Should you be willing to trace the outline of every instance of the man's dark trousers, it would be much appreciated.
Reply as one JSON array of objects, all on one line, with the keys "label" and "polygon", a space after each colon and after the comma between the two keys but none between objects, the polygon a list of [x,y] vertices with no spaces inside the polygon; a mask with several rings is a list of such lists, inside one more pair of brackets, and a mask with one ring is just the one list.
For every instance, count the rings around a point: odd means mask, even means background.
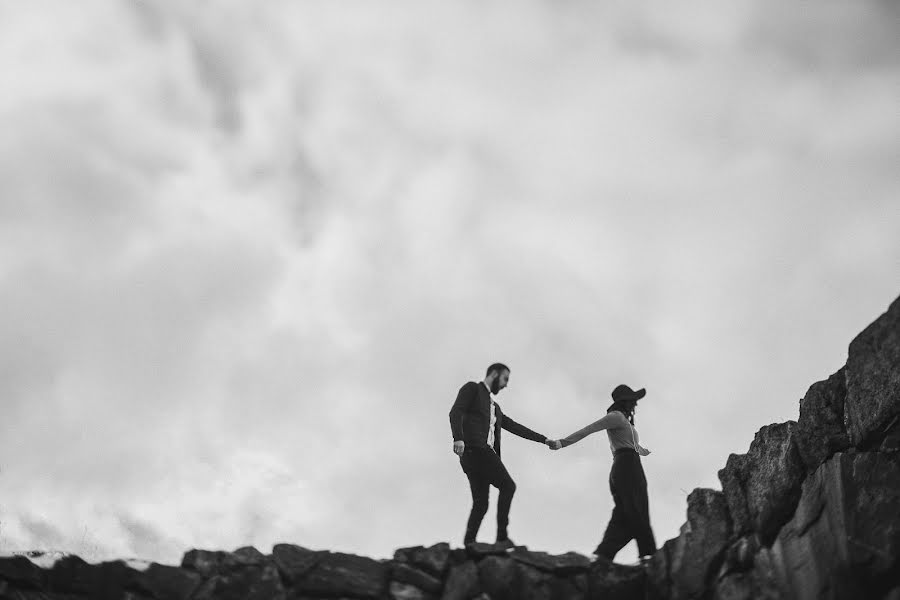
[{"label": "man's dark trousers", "polygon": [[649,518],[649,506],[646,480],[638,454],[630,449],[623,449],[615,452],[614,460],[609,479],[610,487],[615,504],[613,512],[602,541],[595,550],[596,554],[612,560],[615,556],[627,543],[636,538],[640,556],[653,555],[657,549]]},{"label": "man's dark trousers", "polygon": [[499,489],[499,496],[497,514],[497,540],[506,539],[510,508],[516,485],[499,457],[490,447],[467,447],[460,459],[460,463],[469,481],[473,504],[467,524],[464,543],[474,542],[483,519],[488,509],[490,484]]}]

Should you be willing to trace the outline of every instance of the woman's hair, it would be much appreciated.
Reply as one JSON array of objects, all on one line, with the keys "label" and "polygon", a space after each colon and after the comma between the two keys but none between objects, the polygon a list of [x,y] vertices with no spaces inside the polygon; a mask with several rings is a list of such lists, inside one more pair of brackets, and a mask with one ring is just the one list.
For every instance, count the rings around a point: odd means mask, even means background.
[{"label": "woman's hair", "polygon": [[626,409],[623,403],[616,401],[614,401],[607,410],[607,414],[608,413],[615,411],[621,412],[631,424],[633,427],[634,423],[634,411]]}]

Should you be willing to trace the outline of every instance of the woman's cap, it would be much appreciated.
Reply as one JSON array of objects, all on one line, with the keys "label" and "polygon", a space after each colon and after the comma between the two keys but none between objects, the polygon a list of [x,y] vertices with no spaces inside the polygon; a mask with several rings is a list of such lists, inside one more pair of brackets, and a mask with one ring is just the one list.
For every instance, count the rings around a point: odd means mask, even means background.
[{"label": "woman's cap", "polygon": [[612,397],[614,401],[619,401],[632,400],[636,401],[642,398],[646,395],[646,389],[642,388],[636,391],[631,389],[629,386],[622,384],[616,387],[612,392]]}]

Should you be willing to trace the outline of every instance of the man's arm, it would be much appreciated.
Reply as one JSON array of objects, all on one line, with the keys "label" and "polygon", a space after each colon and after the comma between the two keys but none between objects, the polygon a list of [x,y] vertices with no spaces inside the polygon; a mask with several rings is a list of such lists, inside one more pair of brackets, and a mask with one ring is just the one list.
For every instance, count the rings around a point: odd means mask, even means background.
[{"label": "man's arm", "polygon": [[621,426],[621,420],[625,418],[620,412],[616,411],[607,414],[600,419],[560,440],[561,444],[563,448],[573,444],[591,434],[602,430]]},{"label": "man's arm", "polygon": [[538,433],[516,422],[504,413],[501,422],[501,428],[506,430],[520,437],[530,440],[542,443],[545,443],[547,440],[546,436]]},{"label": "man's arm", "polygon": [[463,440],[463,425],[462,427],[464,413],[470,409],[473,399],[477,397],[477,384],[473,382],[468,382],[461,387],[459,391],[456,399],[449,413],[451,429],[454,442]]}]

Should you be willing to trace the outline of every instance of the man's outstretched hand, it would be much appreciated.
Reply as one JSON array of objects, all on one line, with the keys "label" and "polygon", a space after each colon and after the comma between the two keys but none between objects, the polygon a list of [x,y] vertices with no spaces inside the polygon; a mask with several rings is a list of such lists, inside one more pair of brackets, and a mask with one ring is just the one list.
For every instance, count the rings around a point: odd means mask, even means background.
[{"label": "man's outstretched hand", "polygon": [[562,444],[561,440],[548,440],[544,443],[552,450],[557,450],[561,449],[562,445]]},{"label": "man's outstretched hand", "polygon": [[453,448],[453,452],[461,457],[464,452],[465,448],[465,442],[461,440],[456,440],[458,441],[454,441]]}]

